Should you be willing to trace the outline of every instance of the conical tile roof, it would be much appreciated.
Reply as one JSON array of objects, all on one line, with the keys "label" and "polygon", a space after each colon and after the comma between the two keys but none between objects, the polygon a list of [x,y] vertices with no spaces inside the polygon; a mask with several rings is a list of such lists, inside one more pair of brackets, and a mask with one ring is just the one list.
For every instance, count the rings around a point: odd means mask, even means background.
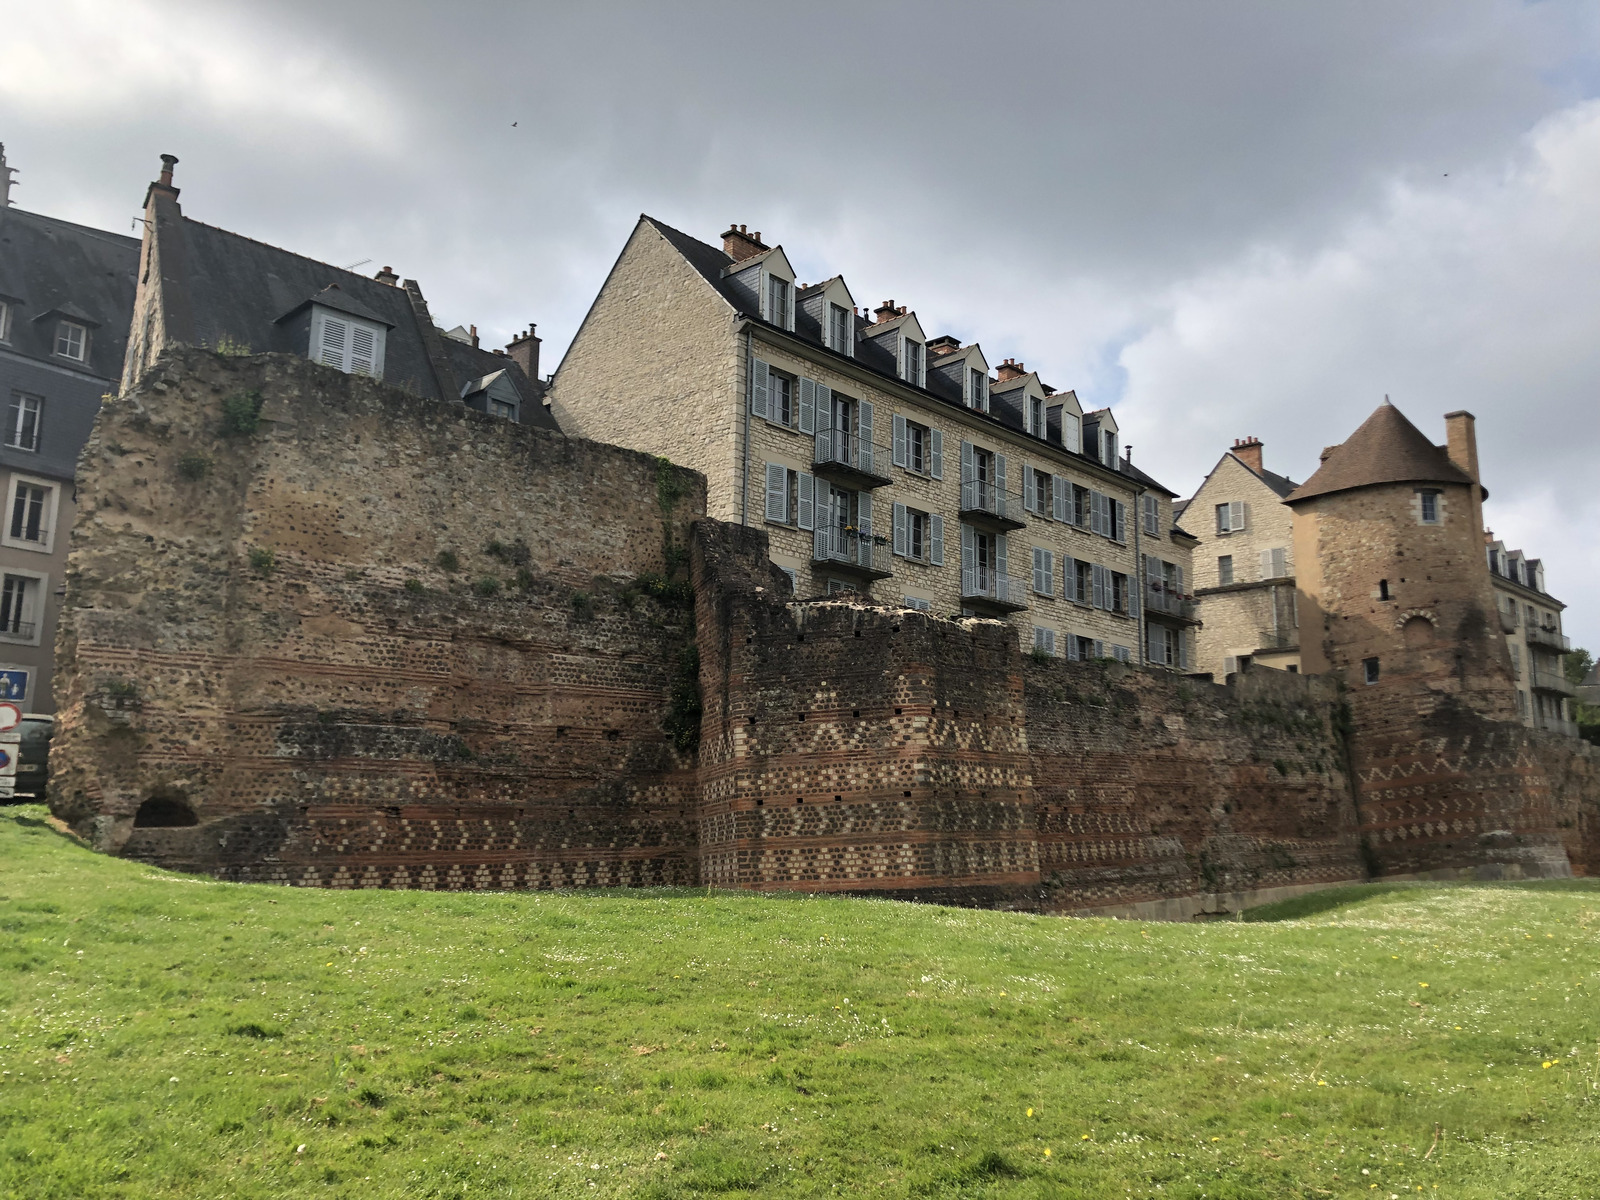
[{"label": "conical tile roof", "polygon": [[1328,450],[1318,470],[1286,499],[1291,504],[1321,495],[1369,486],[1401,482],[1472,484],[1472,479],[1449,459],[1445,451],[1433,443],[1387,400],[1343,443]]}]

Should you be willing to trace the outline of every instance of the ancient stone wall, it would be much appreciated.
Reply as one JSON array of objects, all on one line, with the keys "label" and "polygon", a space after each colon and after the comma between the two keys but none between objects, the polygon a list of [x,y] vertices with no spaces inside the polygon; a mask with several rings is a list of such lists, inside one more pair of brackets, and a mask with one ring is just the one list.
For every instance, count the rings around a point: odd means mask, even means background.
[{"label": "ancient stone wall", "polygon": [[639,454],[508,423],[285,356],[230,357],[171,351],[136,390],[106,404],[79,466],[80,502],[58,653],[64,669],[51,781],[53,808],[104,850],[231,878],[342,886],[529,886],[692,882],[698,876],[693,837],[694,765],[671,746],[662,716],[693,631],[685,584],[667,584],[705,499],[701,478]]}]

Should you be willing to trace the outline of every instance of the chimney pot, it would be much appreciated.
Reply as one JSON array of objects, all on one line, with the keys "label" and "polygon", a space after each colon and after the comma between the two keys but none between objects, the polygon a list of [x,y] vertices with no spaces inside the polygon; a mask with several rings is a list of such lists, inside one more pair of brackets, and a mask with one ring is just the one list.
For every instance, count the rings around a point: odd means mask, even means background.
[{"label": "chimney pot", "polygon": [[722,235],[724,251],[734,262],[742,261],[768,249],[762,241],[760,232],[750,233],[745,225],[731,225]]},{"label": "chimney pot", "polygon": [[385,265],[374,277],[375,281],[388,286],[397,286],[399,278],[397,274],[393,272],[392,267]]},{"label": "chimney pot", "polygon": [[905,311],[896,308],[893,299],[884,301],[879,307],[873,310],[873,314],[876,318],[876,323],[884,323],[893,319]]},{"label": "chimney pot", "polygon": [[1025,364],[1009,358],[1002,363],[997,372],[998,381],[1005,383],[1027,374]]},{"label": "chimney pot", "polygon": [[519,365],[526,377],[535,383],[539,381],[539,364],[541,339],[535,335],[535,325],[531,322],[526,333],[514,337],[506,349],[508,356]]}]

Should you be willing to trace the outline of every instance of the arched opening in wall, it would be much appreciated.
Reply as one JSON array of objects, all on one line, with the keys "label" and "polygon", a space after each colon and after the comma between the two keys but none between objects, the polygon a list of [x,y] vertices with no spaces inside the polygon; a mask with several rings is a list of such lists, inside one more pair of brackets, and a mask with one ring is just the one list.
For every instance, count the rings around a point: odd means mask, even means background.
[{"label": "arched opening in wall", "polygon": [[199,819],[180,791],[156,790],[137,810],[134,821],[135,828],[166,828],[196,826]]},{"label": "arched opening in wall", "polygon": [[1434,637],[1434,628],[1432,622],[1421,616],[1414,616],[1405,621],[1402,627],[1402,633],[1405,643],[1409,647],[1423,646],[1432,642]]}]

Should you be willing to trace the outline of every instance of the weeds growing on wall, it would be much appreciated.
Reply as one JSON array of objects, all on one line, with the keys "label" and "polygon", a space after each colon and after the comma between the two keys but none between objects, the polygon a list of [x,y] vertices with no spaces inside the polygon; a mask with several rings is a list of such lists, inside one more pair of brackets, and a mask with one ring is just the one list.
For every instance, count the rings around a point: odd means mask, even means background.
[{"label": "weeds growing on wall", "polygon": [[692,642],[679,650],[669,693],[668,705],[663,724],[673,745],[682,755],[693,755],[698,751],[703,707],[699,677],[700,657],[697,645]]},{"label": "weeds growing on wall", "polygon": [[210,457],[198,452],[190,452],[182,455],[177,461],[177,470],[180,477],[191,482],[196,482],[205,478],[210,472],[212,464]]},{"label": "weeds growing on wall", "polygon": [[260,575],[264,577],[270,576],[276,568],[276,561],[275,550],[269,547],[253,547],[249,552],[249,564]]},{"label": "weeds growing on wall", "polygon": [[262,394],[255,390],[233,392],[224,396],[221,402],[221,432],[228,437],[250,437],[258,431],[263,398]]}]

